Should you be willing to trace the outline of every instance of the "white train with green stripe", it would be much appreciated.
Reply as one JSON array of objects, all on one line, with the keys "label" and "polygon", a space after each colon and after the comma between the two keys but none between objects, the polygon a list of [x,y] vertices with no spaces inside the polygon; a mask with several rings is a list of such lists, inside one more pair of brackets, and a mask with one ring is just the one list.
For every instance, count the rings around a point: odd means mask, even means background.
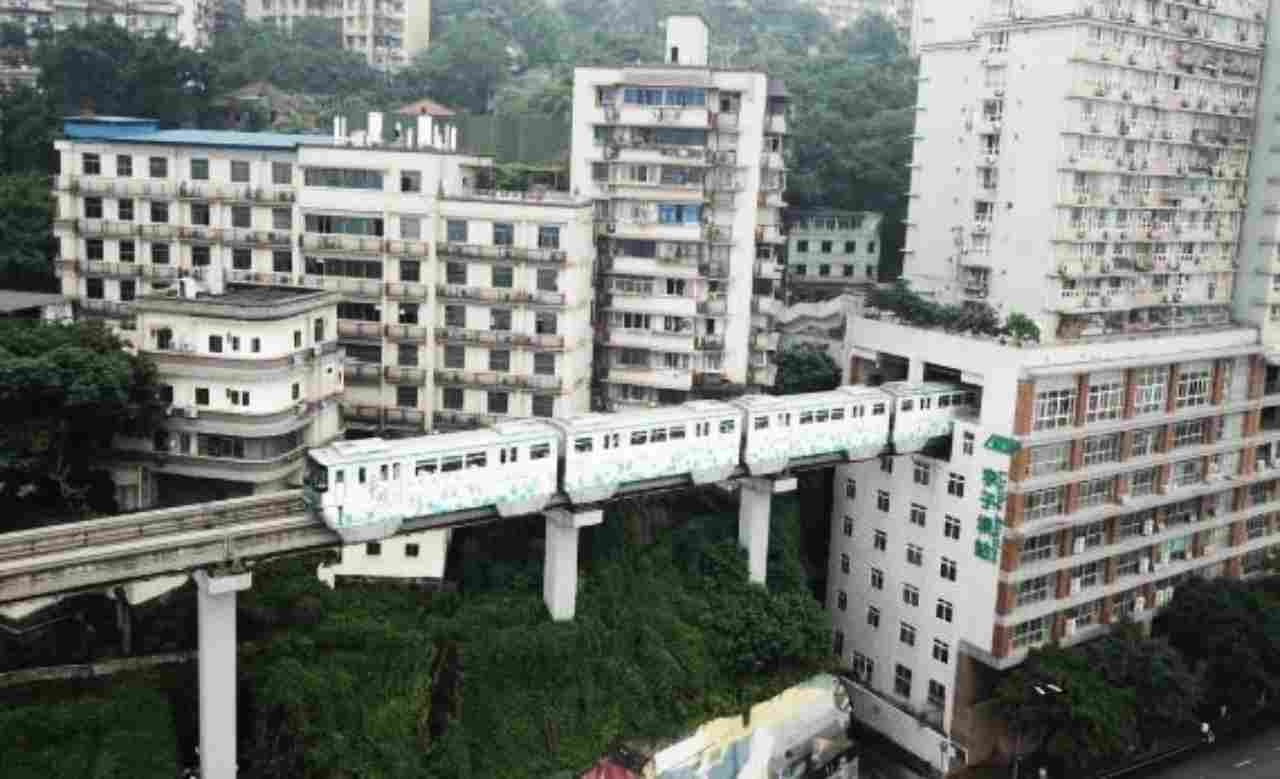
[{"label": "white train with green stripe", "polygon": [[488,429],[394,440],[373,439],[339,442],[309,451],[304,493],[308,508],[350,544],[394,535],[406,520],[467,510],[490,508],[504,518],[540,512],[560,493],[575,505],[607,501],[625,488],[675,479],[694,485],[721,482],[741,472],[754,476],[773,475],[833,456],[846,461],[917,451],[930,441],[949,434],[953,417],[976,408],[975,392],[958,385],[897,383],[874,387],[841,387],[833,391],[782,396],[749,395],[729,401],[695,401],[676,406],[612,414],[590,414],[564,419],[510,421]]}]

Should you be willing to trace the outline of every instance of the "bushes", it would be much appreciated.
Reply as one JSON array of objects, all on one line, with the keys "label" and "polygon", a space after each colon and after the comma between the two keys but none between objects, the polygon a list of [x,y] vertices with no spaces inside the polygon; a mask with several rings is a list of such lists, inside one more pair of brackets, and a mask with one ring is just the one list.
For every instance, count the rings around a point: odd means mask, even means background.
[{"label": "bushes", "polygon": [[906,323],[928,328],[939,328],[949,332],[995,337],[1009,337],[1018,342],[1038,342],[1040,337],[1039,328],[1031,319],[1020,313],[1011,313],[1002,326],[994,309],[986,303],[968,303],[960,305],[941,304],[925,298],[914,292],[906,281],[899,280],[889,287],[872,288],[867,298],[868,306],[892,313]]}]

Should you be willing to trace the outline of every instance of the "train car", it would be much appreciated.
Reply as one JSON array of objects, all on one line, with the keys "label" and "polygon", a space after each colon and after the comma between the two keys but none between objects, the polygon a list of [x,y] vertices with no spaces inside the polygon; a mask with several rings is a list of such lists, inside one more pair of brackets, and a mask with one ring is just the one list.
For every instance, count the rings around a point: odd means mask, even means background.
[{"label": "train car", "polygon": [[309,451],[304,497],[309,507],[348,544],[384,538],[395,533],[407,518],[492,506],[503,516],[516,516],[542,510],[557,492],[557,471],[561,436],[555,428],[538,420],[503,423],[489,429],[398,440],[370,439],[338,442]]},{"label": "train car", "polygon": [[975,392],[958,384],[930,382],[923,383],[891,382],[878,388],[892,396],[893,402],[891,439],[896,453],[903,454],[921,451],[931,440],[949,435],[952,430],[952,420],[959,416],[975,413],[977,399]]},{"label": "train car", "polygon": [[548,420],[563,434],[563,489],[575,503],[588,503],[610,498],[625,484],[658,478],[687,475],[696,485],[726,480],[739,465],[742,412],[731,405],[714,401],[695,401],[676,406],[618,414],[590,414],[562,420]]},{"label": "train car", "polygon": [[786,396],[748,395],[729,402],[746,416],[743,451],[743,464],[753,476],[781,473],[794,460],[807,457],[838,454],[851,460],[872,457],[880,453],[889,442],[891,396],[877,388],[845,386],[829,392],[808,393]]}]

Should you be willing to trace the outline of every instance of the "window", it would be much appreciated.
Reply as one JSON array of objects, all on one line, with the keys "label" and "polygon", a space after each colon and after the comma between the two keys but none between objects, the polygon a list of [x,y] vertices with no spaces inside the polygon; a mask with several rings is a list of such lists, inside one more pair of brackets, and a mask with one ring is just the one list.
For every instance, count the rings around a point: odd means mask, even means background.
[{"label": "window", "polygon": [[404,552],[406,557],[411,558],[418,558],[420,553],[420,548],[419,544],[413,543],[405,544]]},{"label": "window", "polygon": [[855,678],[866,684],[871,684],[874,670],[874,661],[859,652],[853,652],[852,668]]},{"label": "window", "polygon": [[821,241],[821,251],[828,254],[833,251],[833,242],[828,240]]},{"label": "window", "polygon": [[946,689],[944,685],[934,680],[929,680],[927,698],[929,705],[939,708],[945,708]]},{"label": "window", "polygon": [[948,481],[948,494],[960,498],[964,498],[965,488],[965,477],[961,475],[951,472]]},{"label": "window", "polygon": [[275,185],[283,185],[287,186],[292,184],[292,166],[290,163],[272,162],[272,183]]},{"label": "window", "polygon": [[912,682],[912,670],[901,664],[895,664],[895,671],[894,692],[901,697],[910,699]]},{"label": "window", "polygon": [[880,458],[880,470],[885,473],[890,474],[893,472],[893,458],[885,456]]},{"label": "window", "polygon": [[887,533],[883,530],[878,529],[874,531],[873,542],[873,547],[879,551],[886,551],[887,547]]},{"label": "window", "polygon": [[833,634],[833,653],[837,656],[843,656],[844,640],[844,634],[842,630],[836,629]]},{"label": "window", "polygon": [[86,153],[82,155],[82,175],[100,175],[101,171],[101,166],[100,157],[98,154]]},{"label": "window", "polygon": [[93,299],[104,299],[104,282],[103,278],[91,277],[86,279],[86,297]]},{"label": "window", "polygon": [[505,414],[509,413],[509,404],[510,392],[490,391],[488,397],[487,409],[489,414]]},{"label": "window", "polygon": [[846,537],[852,537],[853,531],[853,517],[845,516],[843,520],[843,532]]},{"label": "window", "polygon": [[494,223],[493,228],[493,242],[495,246],[514,246],[514,226],[510,223]]},{"label": "window", "polygon": [[193,267],[203,267],[211,264],[211,247],[206,245],[195,245],[191,247]]},{"label": "window", "polygon": [[209,179],[209,160],[206,158],[191,159],[190,166],[190,179],[203,181]]},{"label": "window", "polygon": [[1114,480],[1111,476],[1078,483],[1078,507],[1082,509],[1100,505],[1110,500],[1114,489]]},{"label": "window", "polygon": [[230,162],[230,178],[233,183],[248,183],[250,180],[250,163],[247,161],[233,161]]},{"label": "window", "polygon": [[944,579],[954,582],[957,578],[957,571],[958,567],[956,561],[946,557],[942,557],[940,561],[940,576]]},{"label": "window", "polygon": [[169,264],[170,260],[170,246],[167,244],[158,244],[151,244],[151,260],[153,264]]},{"label": "window", "polygon": [[379,191],[383,189],[383,172],[376,170],[308,167],[304,169],[304,182],[307,187],[319,187],[370,190]]},{"label": "window", "polygon": [[152,201],[151,206],[151,221],[157,224],[163,224],[169,221],[169,204]]},{"label": "window", "polygon": [[511,352],[508,350],[491,350],[489,353],[489,370],[497,372],[510,372]]},{"label": "window", "polygon": [[944,664],[949,664],[949,644],[941,640],[935,639],[933,643],[932,655],[934,659]]},{"label": "window", "polygon": [[906,559],[908,563],[921,567],[923,560],[923,548],[915,544],[908,544],[906,548]]},{"label": "window", "polygon": [[1042,490],[1029,492],[1024,495],[1024,516],[1028,521],[1040,519],[1061,514],[1063,509],[1064,487],[1059,486]]},{"label": "window", "polygon": [[292,229],[292,213],[290,209],[286,208],[272,208],[272,229],[277,230],[287,231]]},{"label": "window", "polygon": [[292,253],[288,250],[277,250],[272,252],[272,270],[276,273],[283,273],[287,274],[292,272]]},{"label": "window", "polygon": [[560,227],[556,226],[540,226],[538,229],[538,248],[556,250],[560,249]]},{"label": "window", "polygon": [[975,442],[975,434],[967,431],[963,433],[962,446],[962,453],[967,456],[970,456],[974,454]]},{"label": "window", "polygon": [[132,177],[132,157],[129,155],[116,155],[116,173],[118,177]]},{"label": "window", "polygon": [[135,299],[136,295],[136,281],[121,279],[119,283],[120,299],[123,301],[130,301]]},{"label": "window", "polygon": [[1031,448],[1029,454],[1029,471],[1032,478],[1069,470],[1071,443],[1061,443]]},{"label": "window", "polygon": [[536,353],[534,356],[534,374],[541,375],[554,376],[556,372],[556,359],[554,354],[548,353]]},{"label": "window", "polygon": [[902,596],[904,603],[910,606],[918,607],[919,603],[919,588],[909,584],[904,584]]},{"label": "window", "polygon": [[846,611],[848,602],[847,593],[843,590],[839,590],[837,594],[837,608],[842,611]]},{"label": "window", "polygon": [[120,221],[134,221],[134,203],[132,199],[121,199],[117,201],[117,216]]},{"label": "window", "polygon": [[1119,419],[1123,403],[1124,385],[1123,381],[1115,380],[1089,386],[1088,393],[1086,416],[1086,422],[1094,422]]},{"label": "window", "polygon": [[291,390],[292,400],[299,400],[301,396],[301,384],[296,382],[292,384]]},{"label": "window", "polygon": [[1048,599],[1050,591],[1050,576],[1041,576],[1020,582],[1017,587],[1015,603],[1017,607],[1034,604]]},{"label": "window", "polygon": [[86,197],[84,200],[84,211],[86,219],[103,219],[103,202],[102,198],[96,197]]},{"label": "window", "polygon": [[149,173],[151,178],[167,178],[167,159],[163,157],[149,157]]},{"label": "window", "polygon": [[914,463],[913,474],[913,479],[916,484],[924,485],[928,485],[930,481],[930,466],[926,463],[918,461]]},{"label": "window", "polygon": [[1012,636],[1012,648],[1016,650],[1043,644],[1047,639],[1047,622],[1042,618],[1037,618],[1015,625]]},{"label": "window", "polygon": [[400,174],[400,191],[404,193],[413,193],[420,192],[422,187],[422,175],[420,171],[416,171],[402,170]]},{"label": "window", "polygon": [[512,328],[512,311],[509,309],[490,309],[490,330],[497,331],[510,331]]},{"label": "window", "polygon": [[954,540],[958,540],[960,536],[960,522],[958,518],[947,514],[944,521],[944,537]]},{"label": "window", "polygon": [[877,507],[880,511],[887,512],[890,510],[890,501],[889,492],[882,490],[877,490]]},{"label": "window", "polygon": [[492,281],[491,286],[497,288],[503,288],[510,289],[513,285],[513,268],[510,266],[492,266]]},{"label": "window", "polygon": [[1083,463],[1085,467],[1103,463],[1118,461],[1120,457],[1120,434],[1097,436],[1084,440]]},{"label": "window", "polygon": [[418,405],[418,387],[409,385],[400,385],[396,387],[396,406],[403,408],[416,408]]},{"label": "window", "polygon": [[130,240],[121,240],[118,245],[118,254],[120,262],[135,262],[136,256],[136,246],[134,241]]},{"label": "window", "polygon": [[884,590],[884,574],[882,570],[877,568],[871,568],[870,573],[870,583],[872,588],[878,590]]},{"label": "window", "polygon": [[936,618],[945,622],[949,623],[953,622],[954,614],[954,607],[951,602],[940,598],[937,602],[935,610],[935,614]]},{"label": "window", "polygon": [[464,405],[464,391],[460,388],[445,388],[443,391],[443,405],[445,409],[452,410],[462,410]]},{"label": "window", "polygon": [[1194,485],[1202,480],[1201,470],[1202,462],[1199,458],[1174,463],[1172,467],[1172,482],[1175,487],[1184,487]]},{"label": "window", "polygon": [[232,267],[236,270],[251,270],[252,266],[252,254],[250,249],[244,248],[235,248],[232,252]]},{"label": "window", "polygon": [[1208,404],[1211,382],[1211,371],[1207,368],[1202,369],[1186,370],[1179,372],[1176,385],[1175,404],[1177,409],[1189,408]]},{"label": "window", "polygon": [[466,311],[465,306],[457,305],[447,305],[445,308],[445,322],[446,326],[451,327],[466,328]]},{"label": "window", "polygon": [[252,214],[250,206],[232,206],[231,211],[231,216],[232,226],[238,228],[252,228]]},{"label": "window", "polygon": [[914,646],[916,642],[916,627],[904,621],[900,623],[900,631],[899,636],[900,642],[908,646]]},{"label": "window", "polygon": [[1129,458],[1150,456],[1158,451],[1161,436],[1159,428],[1135,431],[1132,435]]},{"label": "window", "polygon": [[191,211],[191,221],[193,225],[202,226],[209,226],[211,217],[210,207],[208,203],[192,203],[190,207]]},{"label": "window", "polygon": [[874,628],[878,628],[880,624],[880,612],[878,608],[874,606],[869,606],[867,613],[867,624]]},{"label": "window", "polygon": [[1134,378],[1134,383],[1136,387],[1135,408],[1135,414],[1157,413],[1164,410],[1166,400],[1165,396],[1168,380],[1168,369],[1163,367],[1150,367],[1136,371]]},{"label": "window", "polygon": [[104,241],[101,239],[86,239],[86,259],[100,261],[104,259]]},{"label": "window", "polygon": [[208,351],[212,353],[219,353],[223,352],[223,337],[220,335],[210,335],[208,338]]},{"label": "window", "polygon": [[1205,442],[1206,420],[1194,420],[1174,424],[1172,445],[1173,449],[1191,445],[1197,445]]},{"label": "window", "polygon": [[371,542],[367,542],[366,547],[366,554],[369,556],[381,556],[381,546],[380,542],[373,541]]},{"label": "window", "polygon": [[1037,394],[1035,404],[1034,431],[1051,430],[1071,425],[1074,421],[1075,389],[1060,389],[1042,392]]},{"label": "window", "polygon": [[840,566],[842,574],[849,574],[851,569],[851,556],[847,553],[841,553]]},{"label": "window", "polygon": [[450,242],[459,243],[468,243],[468,222],[464,220],[452,220],[447,220],[446,227],[446,240]]},{"label": "window", "polygon": [[1022,542],[1018,561],[1022,566],[1049,560],[1054,558],[1057,544],[1053,533],[1046,533],[1038,535],[1025,537]]},{"label": "window", "polygon": [[920,527],[925,527],[927,512],[925,507],[919,504],[912,503],[910,509],[909,522]]},{"label": "window", "polygon": [[465,357],[466,351],[465,347],[457,345],[450,345],[445,347],[445,367],[449,369],[465,369]]},{"label": "window", "polygon": [[194,396],[196,405],[201,406],[208,406],[210,403],[210,389],[203,387],[196,387]]},{"label": "window", "polygon": [[851,500],[856,498],[857,491],[856,480],[849,478],[846,480],[845,491],[846,498]]}]

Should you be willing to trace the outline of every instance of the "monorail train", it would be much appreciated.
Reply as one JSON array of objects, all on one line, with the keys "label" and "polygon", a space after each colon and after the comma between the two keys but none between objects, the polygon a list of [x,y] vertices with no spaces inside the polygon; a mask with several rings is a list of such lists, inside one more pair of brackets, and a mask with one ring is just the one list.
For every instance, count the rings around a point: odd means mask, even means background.
[{"label": "monorail train", "polygon": [[539,512],[561,491],[576,505],[607,500],[626,484],[683,476],[695,485],[727,480],[740,466],[753,477],[780,473],[802,458],[837,455],[852,462],[890,452],[918,451],[929,439],[948,434],[952,418],[975,407],[975,393],[953,384],[896,382],[876,387],[841,387],[833,391],[785,396],[749,395],[726,402],[696,401],[664,408],[616,414],[591,414],[565,419],[511,421],[483,430],[393,440],[371,439],[338,442],[309,451],[304,490],[306,505],[349,544],[375,540],[394,534],[407,518],[489,507],[505,517]]}]

